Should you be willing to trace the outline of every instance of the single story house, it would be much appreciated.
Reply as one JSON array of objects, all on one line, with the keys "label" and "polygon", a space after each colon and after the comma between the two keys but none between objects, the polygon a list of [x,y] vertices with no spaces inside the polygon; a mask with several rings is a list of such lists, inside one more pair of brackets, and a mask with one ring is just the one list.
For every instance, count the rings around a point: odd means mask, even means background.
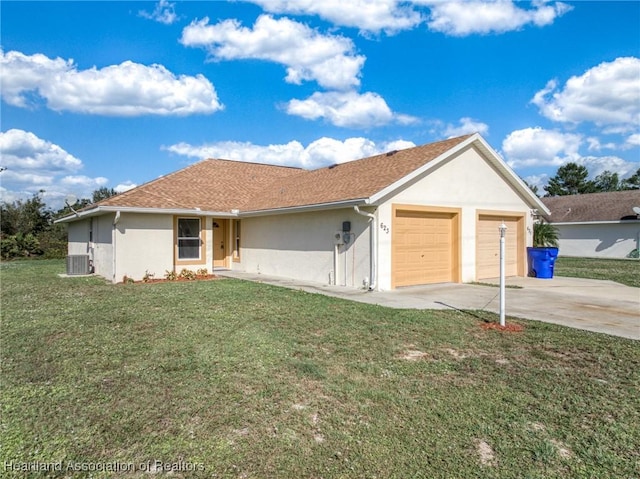
[{"label": "single story house", "polygon": [[631,252],[640,248],[640,217],[634,208],[640,209],[640,190],[621,191],[541,198],[551,212],[550,221],[557,227],[559,235],[559,253],[564,256],[585,257],[620,258],[630,257]]},{"label": "single story house", "polygon": [[96,273],[116,283],[126,277],[140,280],[147,272],[163,278],[166,271],[228,269],[352,287],[387,290],[402,286],[443,282],[468,282],[499,276],[499,223],[506,223],[506,275],[527,275],[526,247],[531,245],[533,218],[537,213],[549,213],[546,207],[479,134],[473,134],[313,170],[216,159],[204,160],[83,209],[58,221],[68,224],[68,255],[89,255]]}]

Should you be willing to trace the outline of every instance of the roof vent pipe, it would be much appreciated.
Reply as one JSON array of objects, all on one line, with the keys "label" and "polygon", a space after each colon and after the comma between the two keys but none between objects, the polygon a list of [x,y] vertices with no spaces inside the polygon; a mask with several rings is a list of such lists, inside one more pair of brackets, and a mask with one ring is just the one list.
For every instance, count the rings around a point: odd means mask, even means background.
[{"label": "roof vent pipe", "polygon": [[369,285],[369,291],[375,290],[377,283],[377,260],[376,262],[377,254],[377,222],[375,214],[365,212],[361,211],[357,205],[354,205],[354,211],[358,214],[368,217],[370,220],[370,274],[371,282]]}]

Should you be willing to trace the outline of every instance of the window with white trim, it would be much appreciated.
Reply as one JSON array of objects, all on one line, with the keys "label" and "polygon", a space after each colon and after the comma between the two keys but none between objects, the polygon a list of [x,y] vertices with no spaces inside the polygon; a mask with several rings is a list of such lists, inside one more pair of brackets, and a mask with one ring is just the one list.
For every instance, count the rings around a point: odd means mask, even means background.
[{"label": "window with white trim", "polygon": [[178,257],[179,260],[195,260],[200,259],[201,251],[201,240],[200,236],[201,228],[200,218],[178,218],[177,223],[177,235]]}]

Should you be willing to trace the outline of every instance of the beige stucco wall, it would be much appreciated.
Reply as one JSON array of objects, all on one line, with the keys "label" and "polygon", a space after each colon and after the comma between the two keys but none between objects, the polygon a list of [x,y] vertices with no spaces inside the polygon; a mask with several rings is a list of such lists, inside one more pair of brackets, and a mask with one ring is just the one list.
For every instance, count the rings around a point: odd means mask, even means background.
[{"label": "beige stucco wall", "polygon": [[342,221],[351,221],[352,240],[348,245],[339,247],[337,280],[339,285],[346,285],[352,287],[362,287],[364,280],[370,276],[370,255],[369,222],[368,218],[358,215],[351,209],[322,211],[243,218],[241,224],[242,232],[241,261],[231,263],[234,269],[255,273],[287,277],[329,284],[334,280],[334,233],[342,228]]},{"label": "beige stucco wall", "polygon": [[114,236],[114,249],[116,254],[114,281],[120,283],[125,275],[136,280],[141,280],[147,271],[157,278],[163,278],[166,270],[173,270],[174,246],[173,215],[155,214],[122,213],[115,229]]},{"label": "beige stucco wall", "polygon": [[93,261],[95,273],[100,275],[110,280],[113,278],[113,250],[112,246],[113,230],[113,222],[115,214],[108,214],[93,218],[93,242],[92,247]]},{"label": "beige stucco wall", "polygon": [[[478,210],[517,212],[525,213],[526,225],[526,246],[531,245],[532,219],[529,206],[525,201],[473,147],[453,158],[425,177],[416,181],[381,204],[378,210],[378,220],[381,227],[378,231],[379,235],[379,289],[386,290],[391,289],[391,269],[392,205],[401,204],[461,208],[461,282],[470,282],[476,280],[476,219]],[[496,232],[497,244],[499,244],[498,232]]]},{"label": "beige stucco wall", "polygon": [[[140,281],[148,271],[157,278],[163,278],[167,270],[179,272],[184,268],[196,271],[202,267],[212,271],[212,218],[200,217],[204,227],[205,247],[205,254],[200,264],[174,264],[174,216],[161,214],[122,213],[114,229],[115,212],[70,223],[69,224],[68,254],[87,254],[93,262],[95,273],[113,282],[121,282],[125,276]],[[93,242],[89,242],[90,228],[93,232]]]},{"label": "beige stucco wall", "polygon": [[613,224],[562,225],[556,225],[559,235],[559,254],[563,256],[584,257],[625,258],[633,250],[639,247],[640,223],[636,222],[631,223]]}]

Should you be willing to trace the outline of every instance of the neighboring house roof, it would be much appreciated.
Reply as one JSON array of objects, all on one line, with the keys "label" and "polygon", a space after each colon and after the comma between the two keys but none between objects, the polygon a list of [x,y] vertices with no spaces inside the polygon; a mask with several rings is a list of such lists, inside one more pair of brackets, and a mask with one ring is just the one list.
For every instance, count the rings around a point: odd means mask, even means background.
[{"label": "neighboring house roof", "polygon": [[601,222],[615,222],[625,220],[635,220],[639,217],[635,214],[632,207],[640,207],[640,190],[623,191],[548,197],[542,198],[543,202],[551,212],[551,223],[578,223]]},{"label": "neighboring house roof", "polygon": [[[129,210],[146,210],[158,212],[179,212],[198,210],[203,212],[232,214],[236,211],[258,214],[274,210],[346,203],[371,204],[406,183],[473,144],[480,149],[487,158],[533,207],[546,212],[546,207],[525,185],[478,134],[471,134],[416,147],[386,153],[363,159],[346,162],[315,170],[311,170],[237,161],[211,159],[205,160],[90,206],[79,213],[81,217],[118,209]],[[58,221],[72,221],[77,217],[69,216]]]}]

